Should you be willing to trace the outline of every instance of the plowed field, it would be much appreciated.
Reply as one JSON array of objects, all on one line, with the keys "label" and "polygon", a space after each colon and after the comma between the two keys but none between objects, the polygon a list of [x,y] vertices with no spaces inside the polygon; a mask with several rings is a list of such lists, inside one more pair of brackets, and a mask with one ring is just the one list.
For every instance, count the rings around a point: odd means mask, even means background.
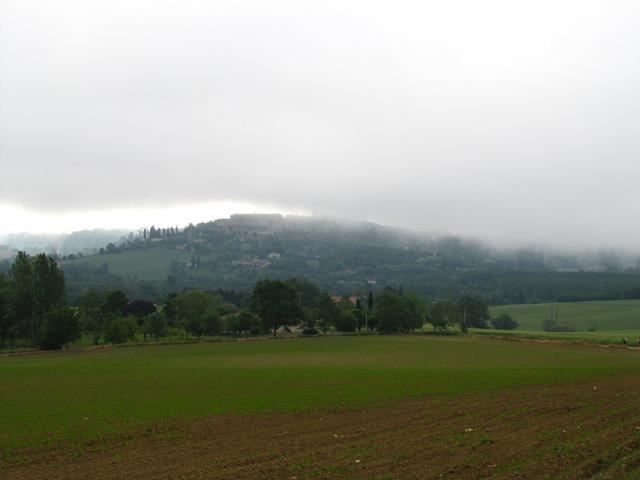
[{"label": "plowed field", "polygon": [[[457,393],[420,394],[398,399],[380,392],[383,402],[307,409],[303,411],[223,412],[196,418],[167,418],[95,439],[79,437],[16,447],[6,452],[0,464],[0,477],[4,479],[147,479],[365,479],[514,478],[533,479],[640,478],[640,374],[636,368],[627,368],[590,376],[543,384],[515,385]],[[590,347],[569,346],[574,354],[585,348],[584,355],[627,357],[634,363],[640,360],[635,352],[611,352]],[[526,345],[525,349],[540,348],[549,356],[562,346]],[[290,384],[291,393],[305,386]],[[469,369],[469,376],[479,373]],[[388,385],[380,382],[381,390]]]}]

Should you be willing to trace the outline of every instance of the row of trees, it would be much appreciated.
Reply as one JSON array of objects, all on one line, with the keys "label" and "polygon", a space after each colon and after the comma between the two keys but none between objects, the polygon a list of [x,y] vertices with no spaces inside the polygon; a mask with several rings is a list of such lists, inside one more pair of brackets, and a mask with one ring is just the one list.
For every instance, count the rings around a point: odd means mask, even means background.
[{"label": "row of trees", "polygon": [[[64,276],[53,258],[43,255],[31,257],[21,252],[16,258],[7,275],[0,275],[0,338],[3,344],[14,338],[28,339],[31,345],[43,348],[60,348],[86,334],[92,343],[121,343],[139,338],[188,337],[197,338],[222,334],[245,335],[271,332],[275,336],[281,328],[300,327],[304,333],[311,334],[332,330],[347,332],[375,329],[380,332],[407,332],[423,328],[425,323],[431,323],[436,330],[445,330],[456,325],[464,332],[470,327],[487,328],[490,320],[495,328],[514,328],[518,325],[507,315],[491,320],[487,303],[479,297],[465,296],[456,301],[446,300],[430,303],[416,294],[402,289],[387,288],[375,295],[371,293],[366,297],[335,297],[312,282],[301,279],[278,280],[266,279],[256,283],[248,303],[244,297],[196,290],[172,293],[160,305],[146,299],[130,299],[120,290],[101,292],[91,291],[80,297],[75,307],[67,308]],[[231,303],[236,297],[244,301]]]},{"label": "row of trees", "polygon": [[[301,328],[303,333],[310,334],[330,331],[351,332],[363,330],[385,332],[407,332],[423,328],[424,324],[430,322],[436,330],[444,330],[457,325],[464,331],[471,327],[488,328],[489,312],[485,301],[476,297],[463,297],[457,302],[446,300],[431,304],[412,292],[387,288],[375,296],[371,292],[364,303],[360,298],[334,297],[311,282],[299,279],[281,280],[266,279],[256,283],[252,293],[250,307],[242,308],[224,300],[220,294],[194,290],[170,294],[162,305],[158,306],[147,300],[130,300],[118,289],[105,294],[89,293],[80,298],[79,312],[84,330],[96,344],[101,341],[116,343],[131,340],[138,334],[148,337],[182,336],[196,338],[221,334],[236,335],[260,334],[270,332],[274,337],[280,329]],[[492,319],[497,328],[512,328],[507,318]]]},{"label": "row of trees", "polygon": [[494,328],[505,329],[515,329],[519,325],[509,315],[503,314],[491,320],[488,304],[479,296],[464,296],[457,300],[442,300],[431,304],[413,292],[406,292],[388,287],[374,297],[370,292],[365,306],[358,297],[354,303],[347,296],[337,302],[326,292],[321,292],[315,284],[304,280],[294,279],[289,281],[271,280],[263,280],[257,283],[253,291],[252,308],[264,322],[264,326],[272,331],[274,336],[280,327],[302,324],[305,332],[313,333],[319,329],[325,331],[331,328],[339,331],[348,332],[363,329],[375,329],[381,332],[405,332],[422,329],[425,323],[431,323],[435,330],[443,331],[457,325],[464,333],[470,328],[489,328],[489,322]]}]

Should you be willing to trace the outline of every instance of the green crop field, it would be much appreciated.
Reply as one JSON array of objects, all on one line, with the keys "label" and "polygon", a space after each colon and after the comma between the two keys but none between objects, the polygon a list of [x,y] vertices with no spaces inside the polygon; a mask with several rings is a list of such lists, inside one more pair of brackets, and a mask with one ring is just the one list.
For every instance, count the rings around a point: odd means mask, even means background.
[{"label": "green crop field", "polygon": [[[587,331],[593,328],[597,331],[640,330],[640,300],[618,300],[614,301],[581,302],[569,303],[557,303],[552,305],[557,309],[558,320],[565,323],[579,331]],[[502,313],[509,313],[519,324],[519,330],[536,330],[540,331],[543,320],[550,317],[550,311],[552,304],[535,304],[503,305],[491,307],[491,315],[496,316]]]},{"label": "green crop field", "polygon": [[571,382],[628,370],[640,371],[637,351],[566,345],[543,345],[463,337],[401,336],[346,336],[209,343],[186,345],[113,348],[0,358],[0,444],[6,456],[15,448],[52,444],[64,439],[82,441],[121,433],[160,421],[175,418],[193,419],[225,412],[239,413],[285,412],[379,404],[390,400],[417,395],[455,395],[523,385]]},{"label": "green crop field", "polygon": [[106,262],[110,273],[124,277],[133,277],[142,280],[150,280],[165,279],[169,271],[169,267],[174,260],[184,264],[191,260],[191,254],[187,252],[159,247],[146,250],[136,250],[121,252],[116,254],[96,255],[84,257],[77,259],[64,261],[61,265],[80,265],[85,263],[91,268],[97,268]]}]

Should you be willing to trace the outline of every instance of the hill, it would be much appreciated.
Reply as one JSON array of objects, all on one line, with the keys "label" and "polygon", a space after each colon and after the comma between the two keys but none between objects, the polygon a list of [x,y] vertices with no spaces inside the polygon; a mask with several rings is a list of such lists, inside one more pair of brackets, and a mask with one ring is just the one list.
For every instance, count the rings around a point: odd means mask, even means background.
[{"label": "hill", "polygon": [[390,286],[408,288],[431,298],[442,298],[471,293],[481,295],[493,304],[640,298],[640,273],[635,259],[609,253],[573,256],[528,249],[497,249],[475,240],[451,236],[437,236],[367,223],[349,223],[311,217],[271,215],[233,215],[229,218],[181,228],[176,227],[143,229],[118,242],[106,245],[93,255],[68,255],[61,257],[72,297],[89,289],[123,288],[131,295],[160,299],[169,292],[188,288],[240,290],[249,291],[257,280],[267,277],[277,278],[304,277],[335,293],[362,293]]}]

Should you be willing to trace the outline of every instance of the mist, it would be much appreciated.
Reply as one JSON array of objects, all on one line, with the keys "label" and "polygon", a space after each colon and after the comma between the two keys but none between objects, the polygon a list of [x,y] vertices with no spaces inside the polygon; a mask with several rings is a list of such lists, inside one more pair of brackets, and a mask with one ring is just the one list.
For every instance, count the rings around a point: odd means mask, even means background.
[{"label": "mist", "polygon": [[[172,211],[171,225],[178,211],[185,225],[211,208],[210,220],[233,213],[233,205],[251,205],[252,211],[300,212],[370,221],[417,230],[473,236],[502,246],[541,245],[562,249],[619,248],[639,252],[640,228],[634,214],[640,210],[640,88],[640,5],[635,1],[433,2],[289,2],[119,1],[107,2],[5,0],[0,7],[0,204],[5,232],[27,229],[31,224],[54,225],[64,216],[74,216],[74,229],[96,228],[90,221],[105,212],[103,229],[148,225],[150,212]],[[226,210],[205,206],[227,204]]]}]

